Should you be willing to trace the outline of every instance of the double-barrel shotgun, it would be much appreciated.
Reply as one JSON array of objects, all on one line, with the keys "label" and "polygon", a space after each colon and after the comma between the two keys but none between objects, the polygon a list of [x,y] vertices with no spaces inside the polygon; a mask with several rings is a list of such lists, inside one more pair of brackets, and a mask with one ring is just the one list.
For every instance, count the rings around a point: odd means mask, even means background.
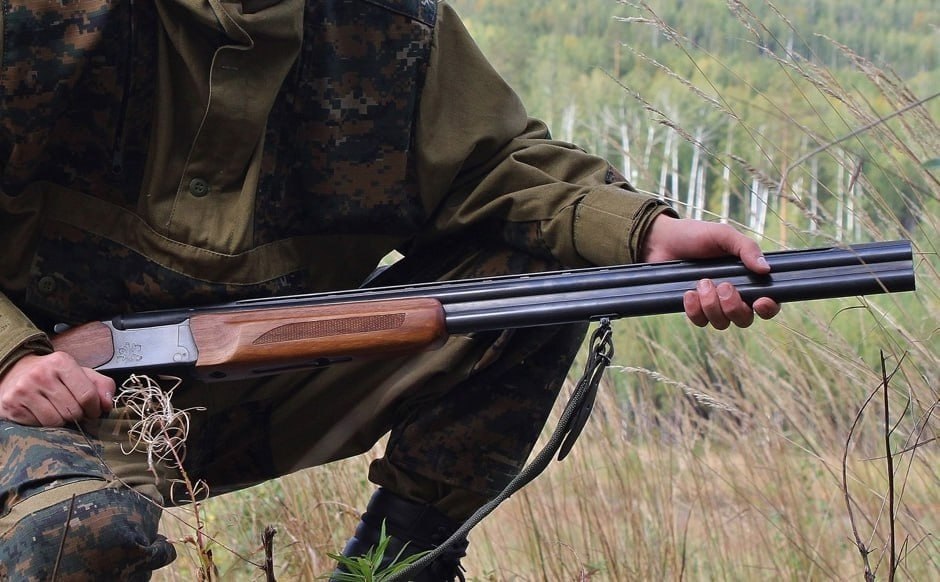
[{"label": "double-barrel shotgun", "polygon": [[357,358],[397,356],[435,348],[453,334],[683,312],[683,294],[701,279],[733,283],[747,303],[766,296],[780,303],[915,290],[912,243],[902,240],[836,247],[769,252],[765,256],[772,269],[768,275],[753,274],[736,258],[592,268],[288,296],[245,300],[202,307],[133,313],[71,327],[52,337],[54,348],[71,354],[81,365],[114,375],[187,368],[189,373],[207,382],[331,365]]}]

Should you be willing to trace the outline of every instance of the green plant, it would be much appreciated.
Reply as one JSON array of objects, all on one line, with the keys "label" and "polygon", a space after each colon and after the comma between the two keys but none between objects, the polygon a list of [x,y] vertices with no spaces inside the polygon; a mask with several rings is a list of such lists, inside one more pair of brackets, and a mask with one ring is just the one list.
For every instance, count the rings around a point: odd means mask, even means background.
[{"label": "green plant", "polygon": [[328,556],[336,561],[342,571],[338,571],[327,577],[336,582],[382,582],[390,579],[402,572],[428,552],[422,552],[404,556],[407,545],[403,547],[388,566],[382,568],[381,564],[385,558],[391,538],[386,533],[384,521],[381,526],[379,542],[364,555],[358,556],[346,556],[334,553],[328,553]]}]

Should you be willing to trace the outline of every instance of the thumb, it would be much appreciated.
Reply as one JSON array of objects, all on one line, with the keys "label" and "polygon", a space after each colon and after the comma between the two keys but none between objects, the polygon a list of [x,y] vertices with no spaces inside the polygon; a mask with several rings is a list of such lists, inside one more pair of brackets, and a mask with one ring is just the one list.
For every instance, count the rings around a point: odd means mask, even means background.
[{"label": "thumb", "polygon": [[748,269],[756,273],[762,274],[766,274],[770,272],[771,268],[759,246],[754,242],[748,239],[750,243],[740,250],[740,259]]},{"label": "thumb", "polygon": [[719,246],[723,247],[728,252],[738,257],[747,268],[752,271],[759,274],[765,274],[770,272],[771,268],[758,244],[751,238],[733,228],[729,227],[720,231],[723,240],[719,242]]}]

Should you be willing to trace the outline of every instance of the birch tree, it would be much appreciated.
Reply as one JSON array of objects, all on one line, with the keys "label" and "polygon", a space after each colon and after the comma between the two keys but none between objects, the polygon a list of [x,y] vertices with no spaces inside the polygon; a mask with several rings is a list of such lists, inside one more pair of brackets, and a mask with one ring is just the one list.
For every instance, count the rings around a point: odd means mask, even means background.
[{"label": "birch tree", "polygon": [[720,221],[725,224],[729,221],[731,209],[730,207],[731,195],[731,170],[730,168],[733,143],[733,124],[729,123],[725,145],[725,151],[724,162],[722,170],[722,185],[721,200]]},{"label": "birch tree", "polygon": [[665,197],[667,190],[667,181],[669,174],[669,163],[674,136],[674,132],[671,131],[667,131],[663,148],[663,152],[660,173],[659,188],[658,190],[661,197]]},{"label": "birch tree", "polygon": [[696,191],[698,184],[698,177],[701,149],[698,144],[701,142],[703,131],[701,127],[697,127],[694,141],[692,145],[693,151],[689,170],[685,207],[685,216],[692,217],[697,210],[696,203],[697,198]]},{"label": "birch tree", "polygon": [[809,232],[814,233],[818,232],[819,214],[819,205],[818,201],[819,187],[819,159],[815,155],[810,162],[810,179],[809,202],[809,211],[810,217]]}]

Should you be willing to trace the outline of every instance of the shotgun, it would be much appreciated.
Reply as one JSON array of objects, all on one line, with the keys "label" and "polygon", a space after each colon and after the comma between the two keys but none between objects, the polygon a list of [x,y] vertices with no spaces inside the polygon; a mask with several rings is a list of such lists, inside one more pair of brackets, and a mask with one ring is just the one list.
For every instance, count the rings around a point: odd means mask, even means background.
[{"label": "shotgun", "polygon": [[326,366],[356,358],[397,356],[435,348],[452,334],[683,312],[683,294],[703,278],[733,283],[748,303],[766,295],[780,303],[915,290],[911,242],[901,240],[836,247],[771,252],[764,254],[772,268],[768,276],[751,273],[736,258],[603,267],[288,296],[245,300],[203,307],[133,313],[65,329],[51,338],[55,349],[70,353],[82,365],[114,376],[149,370],[179,370],[209,382]]}]

